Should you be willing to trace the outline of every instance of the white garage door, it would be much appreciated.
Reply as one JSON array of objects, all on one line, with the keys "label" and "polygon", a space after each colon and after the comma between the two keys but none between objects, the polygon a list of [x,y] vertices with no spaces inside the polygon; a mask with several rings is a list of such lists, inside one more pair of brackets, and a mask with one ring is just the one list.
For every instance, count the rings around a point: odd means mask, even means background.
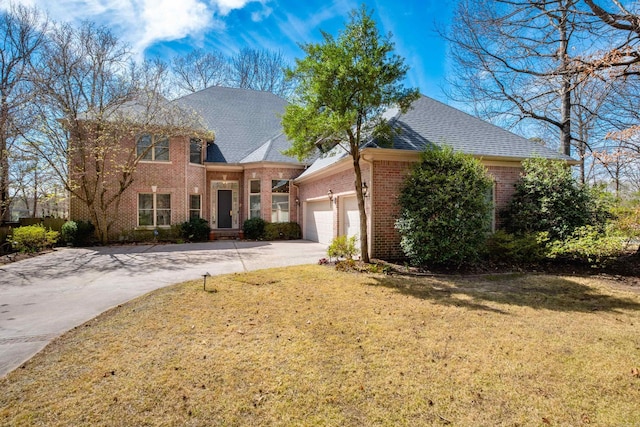
[{"label": "white garage door", "polygon": [[360,220],[358,207],[357,203],[357,199],[354,195],[354,197],[346,197],[342,199],[342,233],[347,235],[348,237],[355,236],[359,236],[360,232]]},{"label": "white garage door", "polygon": [[304,238],[309,240],[327,244],[331,243],[333,232],[333,212],[331,208],[331,202],[327,200],[326,201],[306,202],[306,209],[304,215],[304,221],[305,225],[304,232]]}]

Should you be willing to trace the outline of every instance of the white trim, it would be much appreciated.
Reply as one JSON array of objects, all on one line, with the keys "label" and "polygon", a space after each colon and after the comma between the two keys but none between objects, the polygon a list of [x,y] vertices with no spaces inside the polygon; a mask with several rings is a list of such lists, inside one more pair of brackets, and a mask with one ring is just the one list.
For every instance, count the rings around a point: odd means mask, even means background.
[{"label": "white trim", "polygon": [[[260,206],[259,217],[262,218],[262,178],[249,178],[247,182],[247,219],[251,219],[251,196],[255,196],[257,195],[260,199]],[[257,193],[251,193],[251,181],[258,181],[260,185],[260,191]]]},{"label": "white trim", "polygon": [[172,161],[152,160],[140,160],[139,159],[138,164],[146,164],[165,165],[170,165],[174,163]]},{"label": "white trim", "polygon": [[190,193],[189,192],[188,197],[187,222],[191,219],[191,212],[196,210],[191,208],[191,197],[194,196],[198,196],[199,198],[199,205],[198,214],[199,218],[202,218],[202,211],[203,199],[202,194],[198,193]]},{"label": "white trim", "polygon": [[[146,192],[137,192],[136,202],[137,206],[136,213],[136,229],[145,229],[166,228],[170,228],[173,220],[173,210],[172,192],[163,193],[153,192],[152,193]],[[169,224],[163,225],[157,225],[157,195],[169,195],[169,200],[170,204],[169,213],[170,217]],[[140,219],[140,195],[152,195],[152,216],[153,224],[149,225],[140,225],[139,221]]]},{"label": "white trim", "polygon": [[330,200],[328,196],[326,195],[324,195],[322,196],[310,198],[305,199],[303,202],[314,202],[324,200]]},{"label": "white trim", "polygon": [[228,230],[228,228],[224,228],[222,229],[218,228],[217,219],[217,206],[218,190],[232,190],[232,225],[230,229],[239,229],[239,219],[240,215],[239,206],[239,180],[229,180],[225,181],[219,180],[211,180],[209,185],[210,191],[210,201],[211,205],[210,218],[210,224],[212,229],[221,230]]}]

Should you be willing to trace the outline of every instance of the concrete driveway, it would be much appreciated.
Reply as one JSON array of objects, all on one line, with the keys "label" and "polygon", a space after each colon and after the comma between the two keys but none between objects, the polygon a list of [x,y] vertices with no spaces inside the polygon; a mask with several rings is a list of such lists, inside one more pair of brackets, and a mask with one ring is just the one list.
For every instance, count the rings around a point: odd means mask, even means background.
[{"label": "concrete driveway", "polygon": [[0,378],[19,366],[43,348],[54,338],[110,308],[153,290],[171,284],[199,278],[208,271],[212,276],[274,267],[315,263],[326,254],[326,245],[304,241],[267,242],[217,241],[195,244],[118,246],[98,248],[63,248],[47,254],[0,267]]}]

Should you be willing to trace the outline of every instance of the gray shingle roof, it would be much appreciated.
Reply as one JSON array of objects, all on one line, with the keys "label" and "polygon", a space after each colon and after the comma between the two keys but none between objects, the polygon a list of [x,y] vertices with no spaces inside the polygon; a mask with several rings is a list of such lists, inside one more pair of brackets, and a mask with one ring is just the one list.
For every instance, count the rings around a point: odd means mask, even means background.
[{"label": "gray shingle roof", "polygon": [[[412,104],[412,109],[401,115],[398,109],[390,108],[383,115],[399,133],[394,136],[391,146],[379,145],[375,140],[366,142],[363,146],[375,148],[379,147],[415,151],[421,151],[430,146],[451,146],[454,150],[481,157],[506,158],[521,159],[535,157],[558,159],[570,161],[571,158],[457,109],[423,95]],[[349,154],[339,146],[337,146],[326,155],[317,159],[300,177],[301,178],[312,174],[339,161]]]},{"label": "gray shingle roof", "polygon": [[[285,156],[280,153],[291,145],[282,131],[281,120],[287,101],[271,93],[246,89],[219,87],[211,87],[175,100],[179,105],[195,110],[202,118],[206,126],[215,132],[215,143],[208,148],[207,161],[228,163],[244,163],[264,161],[299,163],[295,158]],[[399,114],[397,109],[389,109],[385,115],[400,133],[394,136],[391,148],[403,150],[421,151],[431,145],[450,145],[454,150],[478,156],[521,159],[535,156],[571,160],[566,156],[452,107],[423,95],[413,103],[412,108],[406,114]],[[320,169],[338,161],[344,154],[340,154],[327,158],[319,158],[307,173]],[[367,146],[378,147],[377,141],[368,141]]]},{"label": "gray shingle roof", "polygon": [[280,117],[284,112],[287,101],[269,92],[223,87],[211,87],[185,96],[175,101],[179,104],[192,109],[201,115],[207,127],[215,132],[215,144],[209,147],[206,160],[217,162],[232,163],[244,163],[258,161],[269,161],[299,163],[295,159],[281,155],[280,151],[289,147],[289,143],[282,133]]},{"label": "gray shingle roof", "polygon": [[454,150],[477,156],[514,158],[515,159],[538,157],[570,160],[569,157],[473,116],[423,95],[412,104],[412,108],[405,114],[396,115],[392,120],[395,128],[400,130],[400,134],[394,137],[392,147],[397,149],[421,151],[433,144],[438,146],[445,145],[451,146]]}]

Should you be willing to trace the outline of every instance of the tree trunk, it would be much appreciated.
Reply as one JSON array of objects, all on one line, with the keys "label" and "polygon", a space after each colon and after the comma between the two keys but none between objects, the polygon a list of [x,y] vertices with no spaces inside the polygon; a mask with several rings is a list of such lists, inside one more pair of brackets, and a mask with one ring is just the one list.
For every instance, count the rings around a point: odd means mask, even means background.
[{"label": "tree trunk", "polygon": [[[38,199],[38,189],[39,185],[38,174],[38,166],[36,162],[36,166],[34,170],[34,178],[33,199],[33,208],[31,217],[35,219],[37,215]],[[28,204],[27,207],[28,209]]]},{"label": "tree trunk", "polygon": [[0,222],[7,221],[10,219],[9,210],[10,199],[9,194],[9,165],[7,145],[7,141],[5,137],[0,137]]},{"label": "tree trunk", "polygon": [[370,263],[368,248],[368,241],[367,218],[365,207],[363,190],[362,189],[362,180],[360,164],[359,162],[360,158],[360,153],[357,148],[352,154],[355,176],[355,187],[359,211],[360,223],[360,242],[361,260],[365,263]]},{"label": "tree trunk", "polygon": [[566,7],[562,7],[562,16],[559,28],[560,44],[559,53],[561,64],[562,79],[561,90],[561,117],[560,142],[563,154],[571,156],[571,94],[572,90],[571,85],[571,77],[568,72],[570,64],[568,58],[569,43],[567,25],[567,12]]}]

